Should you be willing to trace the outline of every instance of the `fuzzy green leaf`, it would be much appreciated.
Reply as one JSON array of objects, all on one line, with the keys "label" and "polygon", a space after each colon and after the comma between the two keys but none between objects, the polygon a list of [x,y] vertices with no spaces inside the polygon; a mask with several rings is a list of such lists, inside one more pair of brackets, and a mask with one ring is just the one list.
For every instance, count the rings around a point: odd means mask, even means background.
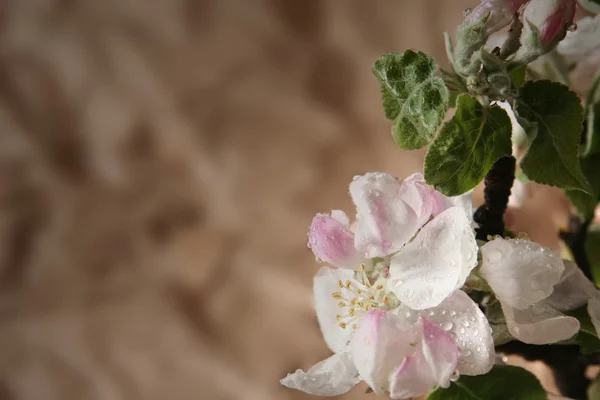
[{"label": "fuzzy green leaf", "polygon": [[448,196],[455,196],[466,192],[481,182],[496,160],[505,155],[511,155],[511,124],[510,119],[504,110],[496,106],[484,109],[482,105],[474,98],[466,94],[461,94],[458,99],[458,103],[456,112],[452,119],[445,123],[430,147],[425,159],[424,173],[426,181],[438,190]]},{"label": "fuzzy green leaf", "polygon": [[591,218],[593,216],[595,208],[600,198],[600,174],[597,172],[600,171],[600,154],[595,154],[582,157],[580,161],[582,170],[584,174],[591,186],[592,195],[578,190],[569,190],[565,191],[567,196],[579,214],[585,219]]},{"label": "fuzzy green leaf", "polygon": [[542,400],[546,400],[546,394],[540,383],[534,375],[526,370],[518,367],[505,365],[495,365],[488,374],[476,376],[462,376],[457,381],[452,383],[448,388],[438,388],[428,395],[427,400]]},{"label": "fuzzy green leaf", "polygon": [[440,125],[448,107],[449,93],[443,80],[435,74],[437,67],[435,61],[425,53],[408,50],[402,53],[393,53],[385,55],[375,61],[373,69],[374,74],[381,86],[383,105],[386,117],[393,121],[392,132],[393,137],[399,147],[408,150],[421,148],[431,142],[437,129]]},{"label": "fuzzy green leaf", "polygon": [[528,134],[531,144],[520,165],[526,175],[533,181],[544,184],[572,190],[579,190],[592,194],[591,186],[582,172],[579,160],[580,139],[582,134],[583,112],[580,101],[576,94],[563,85],[556,82],[541,80],[527,82],[520,90],[515,110],[518,115],[528,121],[535,124],[535,129],[528,129]]}]

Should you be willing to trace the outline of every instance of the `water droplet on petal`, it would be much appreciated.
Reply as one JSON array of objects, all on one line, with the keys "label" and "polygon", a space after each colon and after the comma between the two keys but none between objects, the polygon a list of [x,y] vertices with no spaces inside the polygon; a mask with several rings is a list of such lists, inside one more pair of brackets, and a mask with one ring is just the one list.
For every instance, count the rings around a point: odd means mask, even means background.
[{"label": "water droplet on petal", "polygon": [[408,289],[405,291],[405,295],[407,298],[411,298],[414,294],[414,290],[410,289]]},{"label": "water droplet on petal", "polygon": [[453,323],[449,321],[446,321],[441,324],[442,329],[448,331],[453,328]]},{"label": "water droplet on petal", "polygon": [[460,323],[465,327],[469,327],[470,325],[470,323],[468,321],[464,320]]},{"label": "water droplet on petal", "polygon": [[468,319],[472,322],[475,322],[476,321],[476,317],[473,315],[469,315]]}]

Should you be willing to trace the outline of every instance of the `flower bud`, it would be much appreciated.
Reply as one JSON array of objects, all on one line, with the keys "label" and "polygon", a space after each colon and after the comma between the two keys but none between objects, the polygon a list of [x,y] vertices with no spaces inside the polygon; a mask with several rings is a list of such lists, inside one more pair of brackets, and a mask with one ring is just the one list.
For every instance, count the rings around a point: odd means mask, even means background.
[{"label": "flower bud", "polygon": [[554,42],[554,44],[563,39],[566,34],[568,27],[573,23],[576,7],[576,0],[532,0],[527,6],[524,12],[524,18],[532,28],[537,29],[538,38],[541,45],[547,45]]},{"label": "flower bud", "polygon": [[484,22],[483,32],[486,37],[493,33],[498,31],[508,25],[513,19],[516,13],[523,4],[527,3],[528,0],[482,0],[480,4],[472,11],[469,17],[471,24],[476,24]]}]

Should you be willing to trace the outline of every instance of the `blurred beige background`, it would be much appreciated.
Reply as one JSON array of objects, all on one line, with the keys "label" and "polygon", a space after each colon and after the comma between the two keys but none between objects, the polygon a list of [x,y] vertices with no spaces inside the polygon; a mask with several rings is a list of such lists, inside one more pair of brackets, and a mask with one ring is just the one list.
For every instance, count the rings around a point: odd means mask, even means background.
[{"label": "blurred beige background", "polygon": [[[142,399],[277,400],[312,398],[279,386],[278,379],[297,368],[306,368],[327,355],[312,308],[311,280],[318,267],[306,244],[306,231],[313,214],[340,207],[352,213],[346,186],[354,175],[379,169],[403,176],[421,170],[423,152],[403,152],[395,148],[380,105],[379,89],[371,73],[371,63],[381,54],[415,47],[443,60],[443,30],[452,31],[464,8],[478,2],[465,0],[3,0],[0,11],[0,400]],[[542,223],[532,227],[533,235],[547,233],[546,244],[552,244],[553,231]],[[360,385],[344,399],[372,398]],[[552,221],[546,209],[530,208],[530,215]],[[561,203],[544,194],[543,201]]]}]

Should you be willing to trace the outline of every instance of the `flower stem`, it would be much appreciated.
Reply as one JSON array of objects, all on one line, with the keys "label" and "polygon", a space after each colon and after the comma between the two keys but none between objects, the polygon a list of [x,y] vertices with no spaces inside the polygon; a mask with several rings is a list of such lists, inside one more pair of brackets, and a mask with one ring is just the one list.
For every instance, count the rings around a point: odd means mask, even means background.
[{"label": "flower stem", "polygon": [[479,207],[475,212],[473,218],[478,225],[476,229],[476,235],[477,239],[487,241],[488,235],[504,235],[504,225],[503,216],[506,209],[515,175],[516,159],[512,156],[505,156],[496,161],[484,179],[484,204]]}]

